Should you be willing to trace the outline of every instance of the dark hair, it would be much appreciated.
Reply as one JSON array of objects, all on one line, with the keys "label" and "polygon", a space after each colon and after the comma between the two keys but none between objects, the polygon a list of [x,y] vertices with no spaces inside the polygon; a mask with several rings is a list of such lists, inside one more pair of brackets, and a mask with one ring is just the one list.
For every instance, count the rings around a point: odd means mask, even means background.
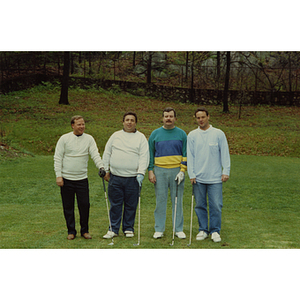
[{"label": "dark hair", "polygon": [[202,111],[206,112],[207,117],[209,114],[207,109],[203,107],[199,107],[195,112],[194,116],[195,114],[195,118],[197,113],[197,112]]},{"label": "dark hair", "polygon": [[174,113],[174,117],[176,117],[176,113],[175,109],[171,107],[168,107],[164,109],[163,112],[162,116],[164,116],[164,112],[168,112],[173,111]]},{"label": "dark hair", "polygon": [[135,117],[135,121],[137,124],[137,117],[136,113],[129,111],[130,112],[126,112],[123,116],[123,123],[125,121],[125,117],[128,115],[133,115]]},{"label": "dark hair", "polygon": [[72,117],[71,120],[71,125],[75,123],[75,120],[81,119],[85,120],[84,119],[81,115],[76,115]]}]

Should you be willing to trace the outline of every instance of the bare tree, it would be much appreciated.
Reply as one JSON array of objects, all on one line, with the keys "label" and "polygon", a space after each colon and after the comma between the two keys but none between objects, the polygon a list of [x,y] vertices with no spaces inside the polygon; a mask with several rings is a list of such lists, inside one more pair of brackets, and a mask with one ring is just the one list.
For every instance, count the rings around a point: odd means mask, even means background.
[{"label": "bare tree", "polygon": [[68,96],[69,78],[70,59],[70,52],[66,51],[64,53],[64,61],[63,74],[61,92],[60,97],[59,104],[69,105]]},{"label": "bare tree", "polygon": [[190,102],[194,102],[194,62],[195,54],[196,53],[192,52],[192,56],[191,69],[191,79],[190,94]]},{"label": "bare tree", "polygon": [[148,84],[151,83],[151,79],[152,63],[152,57],[153,53],[152,52],[148,52],[147,65],[147,82]]},{"label": "bare tree", "polygon": [[231,57],[231,53],[232,52],[228,51],[226,53],[226,67],[225,82],[223,98],[223,112],[229,113],[228,100],[228,92],[229,88],[230,72]]}]

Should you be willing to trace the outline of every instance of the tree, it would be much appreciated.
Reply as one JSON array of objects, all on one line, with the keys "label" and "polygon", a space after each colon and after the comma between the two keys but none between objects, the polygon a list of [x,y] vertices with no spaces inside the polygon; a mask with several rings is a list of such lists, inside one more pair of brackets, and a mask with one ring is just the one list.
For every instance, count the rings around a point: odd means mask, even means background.
[{"label": "tree", "polygon": [[217,67],[216,65],[217,70],[216,70],[217,75],[216,79],[217,85],[217,98],[218,102],[220,101],[221,103],[222,94],[220,90],[220,86],[221,70],[221,55],[220,51],[217,51]]},{"label": "tree", "polygon": [[186,67],[185,80],[187,83],[188,77],[188,71],[189,57],[189,53],[187,50],[186,55]]},{"label": "tree", "polygon": [[63,74],[61,92],[60,97],[59,104],[69,105],[68,96],[69,78],[70,59],[70,52],[66,51],[64,53],[64,61]]},{"label": "tree", "polygon": [[228,94],[229,86],[230,72],[231,56],[231,52],[229,51],[227,51],[226,56],[226,67],[225,82],[223,98],[223,112],[229,113],[228,102]]},{"label": "tree", "polygon": [[192,52],[192,56],[191,69],[191,79],[190,94],[190,102],[194,102],[194,62],[195,54],[196,53]]},{"label": "tree", "polygon": [[148,52],[147,67],[147,83],[149,84],[151,83],[151,79],[152,65],[152,57],[153,53],[152,52]]}]

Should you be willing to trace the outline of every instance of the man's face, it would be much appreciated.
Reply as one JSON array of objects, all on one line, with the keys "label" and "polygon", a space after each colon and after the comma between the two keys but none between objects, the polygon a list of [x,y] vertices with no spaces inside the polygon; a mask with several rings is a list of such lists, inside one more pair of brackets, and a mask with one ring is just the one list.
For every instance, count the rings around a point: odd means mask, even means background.
[{"label": "man's face", "polygon": [[166,129],[171,129],[175,127],[176,116],[175,118],[174,114],[174,111],[169,111],[171,112],[164,112],[163,119],[163,125],[164,123],[163,127]]},{"label": "man's face", "polygon": [[85,128],[85,124],[84,119],[80,118],[82,119],[78,119],[74,121],[74,124],[72,124],[73,132],[76,135],[82,135],[84,132]]},{"label": "man's face", "polygon": [[136,123],[135,116],[133,115],[128,115],[126,116],[125,117],[125,118],[123,122],[124,130],[126,132],[135,132],[136,128]]},{"label": "man's face", "polygon": [[207,130],[209,127],[209,116],[207,116],[205,111],[198,111],[196,114],[196,116],[197,122],[200,128],[200,129],[205,130]]}]

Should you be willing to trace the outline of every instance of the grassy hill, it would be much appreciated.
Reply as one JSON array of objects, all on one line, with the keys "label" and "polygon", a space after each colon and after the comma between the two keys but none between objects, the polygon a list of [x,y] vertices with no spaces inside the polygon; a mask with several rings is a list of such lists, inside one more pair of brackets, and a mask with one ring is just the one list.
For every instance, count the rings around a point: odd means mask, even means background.
[{"label": "grassy hill", "polygon": [[[168,106],[174,106],[178,115],[177,125],[188,132],[197,127],[193,114],[197,106],[193,104],[164,102],[148,98],[136,97],[126,93],[119,93],[117,89],[109,91],[92,89],[88,90],[73,89],[69,93],[69,106],[58,105],[60,91],[58,87],[47,84],[25,91],[0,96],[1,139],[0,176],[0,248],[46,248],[51,249],[80,248],[110,248],[108,241],[101,239],[108,227],[108,222],[102,183],[93,162],[89,162],[89,175],[91,202],[90,231],[94,239],[88,241],[78,238],[71,242],[66,240],[66,228],[63,216],[59,191],[55,183],[55,176],[53,168],[53,155],[57,140],[64,133],[71,131],[70,118],[76,114],[84,115],[86,122],[86,132],[94,136],[102,155],[106,142],[113,132],[122,128],[122,117],[125,111],[132,110],[138,114],[137,128],[148,137],[153,130],[162,125],[161,118],[163,109]],[[224,186],[224,203],[222,225],[222,243],[216,244],[209,240],[199,243],[194,240],[199,227],[194,213],[192,248],[207,249],[300,248],[300,226],[298,198],[299,192],[299,167],[300,147],[299,128],[300,107],[243,107],[240,120],[237,107],[230,107],[230,114],[222,114],[222,107],[210,106],[211,120],[212,125],[223,130],[228,138],[232,162],[232,169],[230,179]],[[170,202],[168,208],[165,238],[159,241],[153,240],[155,199],[154,188],[146,176],[143,185],[141,215],[141,248],[170,248],[172,228]],[[187,178],[184,194],[184,230],[188,236],[190,231],[191,187]],[[131,249],[136,238],[128,240],[122,235],[115,239],[114,248]],[[186,249],[188,240],[176,240],[174,248]]]},{"label": "grassy hill", "polygon": [[[113,132],[122,128],[122,115],[129,110],[135,111],[138,116],[137,129],[142,132],[148,137],[153,130],[161,125],[162,110],[169,105],[176,109],[178,117],[177,125],[188,133],[197,126],[193,114],[198,105],[186,103],[177,103],[136,96],[126,93],[121,93],[117,88],[109,91],[92,89],[88,90],[75,89],[69,90],[69,106],[58,105],[60,87],[50,84],[44,86],[38,86],[32,89],[0,96],[0,116],[1,122],[0,133],[2,149],[13,148],[21,152],[34,154],[53,155],[56,143],[59,137],[64,133],[71,131],[70,118],[77,113],[83,115],[86,121],[86,132],[93,135],[102,154],[106,141]],[[206,106],[210,113],[210,123],[214,126],[223,130],[227,136],[231,154],[266,155],[300,157],[300,107],[268,107],[264,106],[250,107],[246,106],[242,108],[241,118],[238,117],[238,107],[230,106],[230,113],[224,114],[221,106]],[[2,158],[6,152],[1,150]]]}]

